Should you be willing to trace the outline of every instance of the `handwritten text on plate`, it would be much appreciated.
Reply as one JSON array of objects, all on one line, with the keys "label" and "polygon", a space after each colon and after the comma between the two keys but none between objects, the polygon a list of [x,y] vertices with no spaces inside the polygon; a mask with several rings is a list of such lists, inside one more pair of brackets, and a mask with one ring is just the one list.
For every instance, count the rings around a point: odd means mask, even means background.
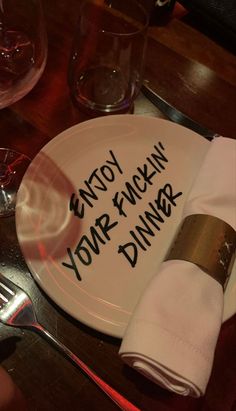
[{"label": "handwritten text on plate", "polygon": [[[117,211],[117,219],[111,219],[109,213],[104,213],[94,220],[94,224],[90,226],[89,232],[82,235],[78,243],[73,251],[68,246],[67,251],[69,262],[62,262],[63,266],[69,269],[73,270],[78,280],[82,280],[82,266],[89,266],[93,261],[94,257],[102,252],[102,247],[112,240],[112,233],[116,228],[121,220],[127,218],[130,211],[130,206],[136,206],[151,185],[156,184],[155,177],[166,169],[168,161],[163,144],[160,142],[154,146],[150,155],[146,157],[145,162],[137,167],[135,172],[129,180],[124,182],[122,190],[114,193],[111,200],[111,206]],[[161,228],[167,218],[171,217],[172,208],[177,206],[178,197],[182,195],[182,192],[175,193],[171,184],[169,182],[157,190],[156,195],[152,202],[148,202],[143,213],[138,215],[138,221],[134,228],[129,231],[130,240],[124,244],[118,244],[117,253],[124,257],[131,267],[135,267],[141,250],[146,251],[151,245],[151,240]],[[69,210],[73,213],[75,218],[81,220],[86,216],[86,212],[95,207],[101,196],[102,192],[106,192],[112,188],[112,183],[120,176],[125,174],[121,163],[111,149],[108,154],[109,156],[102,167],[94,169],[86,181],[84,181],[84,188],[78,188],[78,195],[72,193],[69,203]]]}]

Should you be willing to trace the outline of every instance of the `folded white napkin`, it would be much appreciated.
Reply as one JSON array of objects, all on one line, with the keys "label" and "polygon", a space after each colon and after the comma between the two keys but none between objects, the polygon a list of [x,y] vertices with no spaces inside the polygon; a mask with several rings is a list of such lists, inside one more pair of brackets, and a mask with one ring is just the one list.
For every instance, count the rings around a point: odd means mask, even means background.
[{"label": "folded white napkin", "polygon": [[[202,271],[198,266],[186,261],[173,260],[162,263],[159,272],[153,278],[144,292],[135,310],[126,330],[119,353],[124,361],[156,383],[178,394],[198,397],[204,394],[211,372],[216,344],[222,321],[223,305],[223,288],[216,280]],[[210,147],[189,196],[184,209],[184,217],[193,214],[208,214],[224,220],[236,230],[236,186],[235,182],[236,172],[236,140],[219,137],[211,142]]]}]

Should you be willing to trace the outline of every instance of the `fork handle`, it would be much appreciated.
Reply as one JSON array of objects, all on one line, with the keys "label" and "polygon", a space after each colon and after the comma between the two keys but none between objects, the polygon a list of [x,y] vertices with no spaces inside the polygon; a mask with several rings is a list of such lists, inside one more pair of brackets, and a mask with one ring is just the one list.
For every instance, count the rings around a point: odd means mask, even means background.
[{"label": "fork handle", "polygon": [[104,381],[89,367],[70,350],[62,343],[55,338],[51,333],[39,324],[34,324],[33,329],[41,334],[51,343],[57,348],[59,352],[66,356],[75,364],[81,369],[82,369],[85,374],[90,377],[93,382],[118,406],[121,410],[128,411],[140,411],[140,409],[135,406]]}]

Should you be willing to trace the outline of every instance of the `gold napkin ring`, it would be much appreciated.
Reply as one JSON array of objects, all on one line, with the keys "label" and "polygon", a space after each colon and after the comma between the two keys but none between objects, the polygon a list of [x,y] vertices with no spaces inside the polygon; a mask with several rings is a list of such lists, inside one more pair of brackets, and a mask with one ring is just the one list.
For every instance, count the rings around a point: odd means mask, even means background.
[{"label": "gold napkin ring", "polygon": [[195,214],[189,216],[184,219],[167,255],[164,261],[176,259],[188,261],[195,264],[221,284],[225,290],[232,268],[235,257],[236,245],[236,232],[232,227],[222,220],[213,216],[202,214]]}]

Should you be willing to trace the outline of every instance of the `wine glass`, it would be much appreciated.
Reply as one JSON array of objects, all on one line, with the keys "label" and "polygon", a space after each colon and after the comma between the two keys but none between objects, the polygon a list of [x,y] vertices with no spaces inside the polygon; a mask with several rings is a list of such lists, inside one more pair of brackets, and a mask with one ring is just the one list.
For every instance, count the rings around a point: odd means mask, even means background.
[{"label": "wine glass", "polygon": [[[47,54],[47,38],[42,7],[41,0],[0,0],[0,109],[9,106],[29,93],[38,81],[42,74],[46,64]],[[12,215],[15,209],[16,193],[25,171],[30,163],[30,159],[26,155],[17,152],[8,148],[0,148],[0,217]]]}]

